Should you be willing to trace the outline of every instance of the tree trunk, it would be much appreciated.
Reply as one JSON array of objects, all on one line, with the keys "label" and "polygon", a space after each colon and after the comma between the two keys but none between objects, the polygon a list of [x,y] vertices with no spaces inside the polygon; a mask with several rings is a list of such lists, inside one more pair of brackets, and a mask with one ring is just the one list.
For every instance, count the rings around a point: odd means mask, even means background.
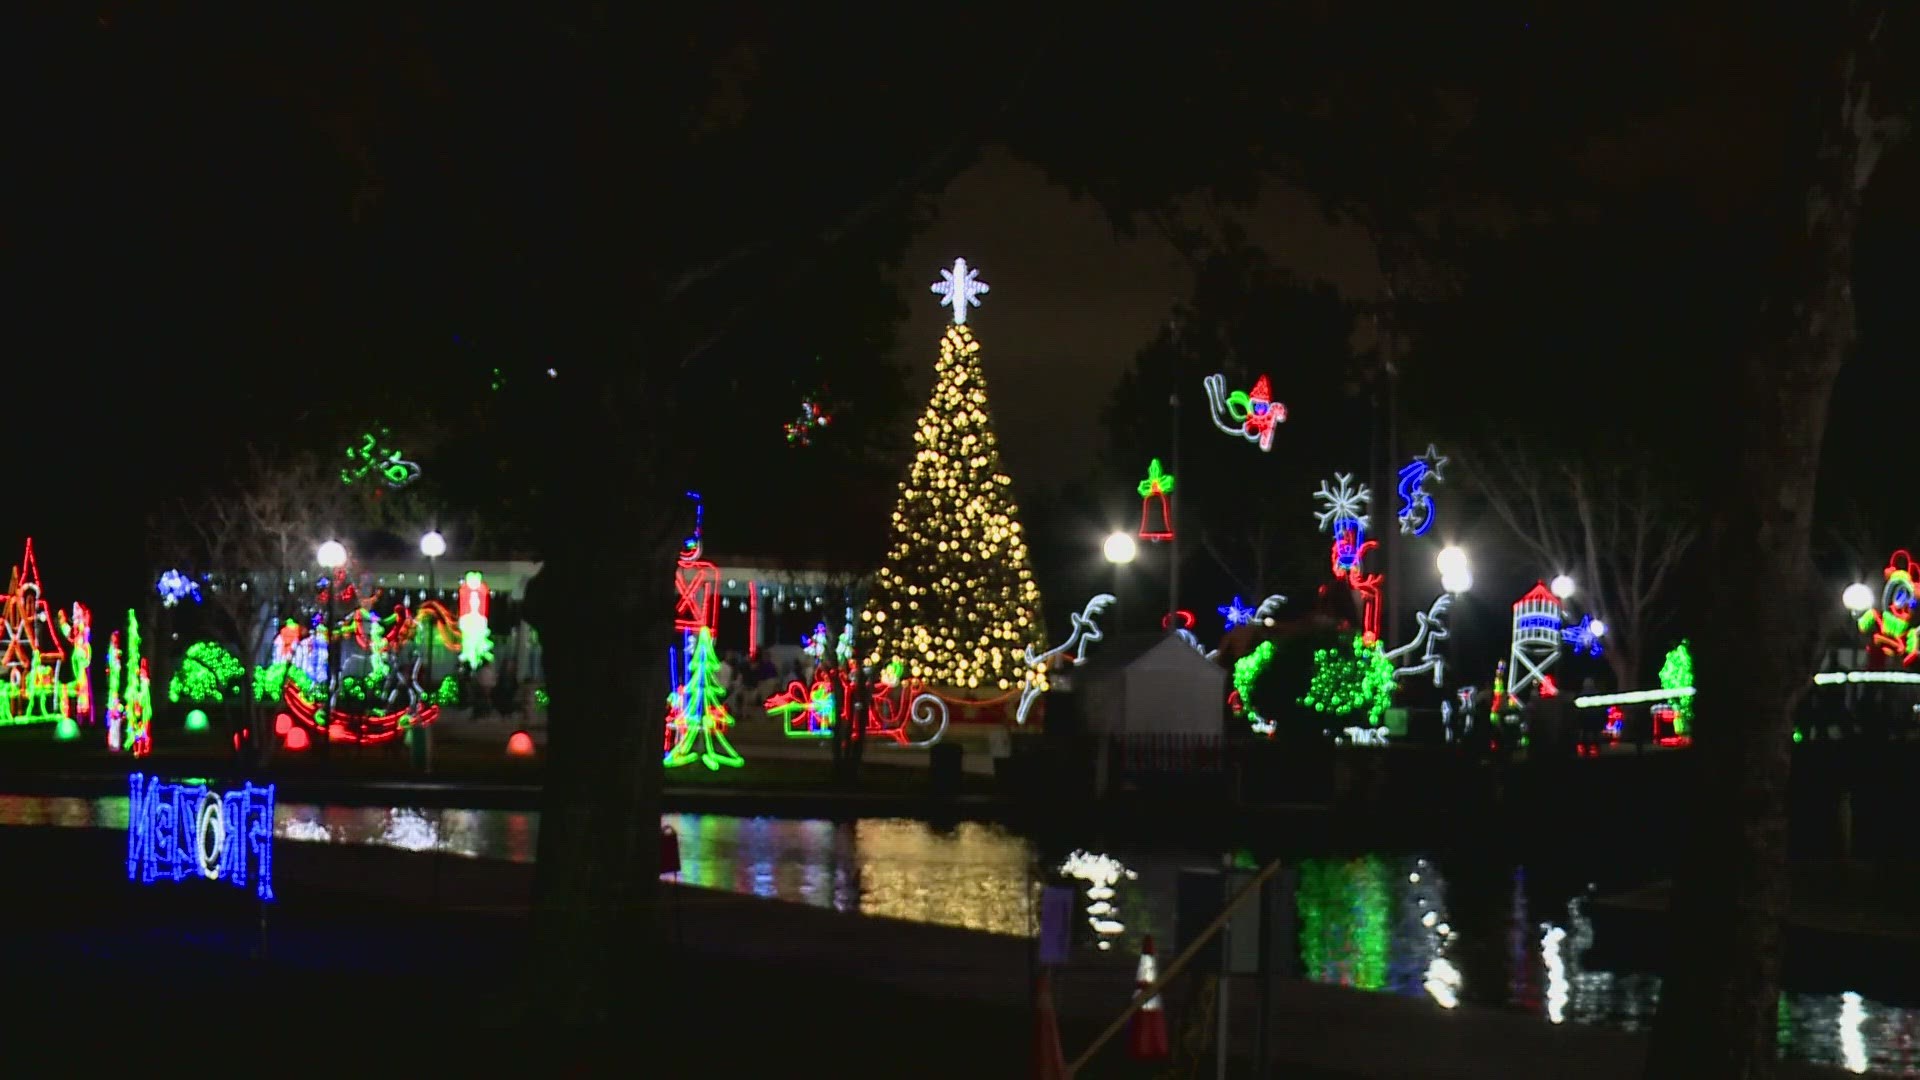
[{"label": "tree trunk", "polygon": [[1695,642],[1697,706],[1693,848],[1675,884],[1671,957],[1647,1068],[1648,1077],[1765,1077],[1774,1074],[1782,922],[1788,903],[1786,806],[1793,706],[1808,689],[1808,611],[1821,610],[1810,559],[1810,529],[1821,446],[1832,385],[1853,344],[1852,253],[1860,199],[1886,137],[1866,113],[1864,80],[1857,63],[1872,35],[1862,21],[1828,58],[1810,169],[1798,193],[1781,294],[1763,315],[1763,339],[1729,380],[1725,414],[1708,428],[1729,436],[1728,458],[1709,482],[1713,618]]},{"label": "tree trunk", "polygon": [[1638,641],[1631,645],[1616,646],[1612,640],[1603,637],[1602,646],[1605,657],[1615,679],[1615,691],[1624,692],[1642,689],[1639,683],[1641,667],[1640,663],[1641,649]]},{"label": "tree trunk", "polygon": [[611,1037],[616,1020],[621,1041],[643,1048],[652,1044],[639,1030],[660,1014],[647,996],[659,982],[652,902],[657,891],[664,703],[666,636],[673,608],[669,560],[649,558],[647,548],[605,544],[601,531],[589,528],[573,544],[549,549],[541,572],[528,586],[527,611],[544,645],[549,695],[545,798],[538,841],[534,899],[535,956],[531,990],[535,1020],[548,1032],[567,1030]]}]

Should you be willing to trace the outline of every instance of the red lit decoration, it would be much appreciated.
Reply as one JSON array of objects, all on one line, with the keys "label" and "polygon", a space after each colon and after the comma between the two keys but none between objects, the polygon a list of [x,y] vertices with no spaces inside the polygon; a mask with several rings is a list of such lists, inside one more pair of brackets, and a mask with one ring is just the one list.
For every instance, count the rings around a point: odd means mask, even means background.
[{"label": "red lit decoration", "polygon": [[[1147,541],[1171,541],[1174,537],[1169,494],[1175,490],[1175,477],[1171,474],[1163,472],[1158,458],[1152,458],[1146,478],[1136,486],[1142,501],[1142,516],[1138,536]],[[1158,507],[1157,521],[1152,511],[1156,503]]]},{"label": "red lit decoration", "polygon": [[310,744],[310,738],[305,728],[295,726],[288,729],[283,735],[283,745],[286,750],[294,752],[302,751],[308,748]]},{"label": "red lit decoration", "polygon": [[702,628],[717,629],[720,594],[719,572],[716,565],[701,559],[702,545],[697,533],[683,548],[675,574],[677,600],[674,626],[677,631],[692,633]]},{"label": "red lit decoration", "polygon": [[1360,566],[1366,555],[1378,547],[1377,541],[1360,539],[1361,533],[1356,525],[1348,524],[1336,530],[1331,553],[1332,573],[1362,595],[1363,606],[1362,629],[1363,640],[1367,645],[1380,641],[1380,586],[1384,576],[1378,572],[1368,574],[1361,571]]},{"label": "red lit decoration", "polygon": [[[900,677],[899,665],[891,665],[874,680],[865,727],[854,732],[853,738],[871,737],[889,739],[902,746],[928,746],[938,741],[948,725],[947,707],[941,699],[925,690],[924,679]],[[766,710],[784,714],[787,735],[798,738],[828,737],[838,712],[848,711],[853,689],[850,673],[853,661],[846,664],[820,663],[810,688],[796,681],[764,702]],[[928,735],[916,737],[914,727],[935,729]]]},{"label": "red lit decoration", "polygon": [[[1197,622],[1193,612],[1183,609],[1163,616],[1161,623],[1163,630],[1182,629],[1191,630]],[[1177,621],[1178,627],[1174,626]]]},{"label": "red lit decoration", "polygon": [[749,579],[748,586],[749,639],[748,659],[758,659],[759,651],[759,611],[757,582]]},{"label": "red lit decoration", "polygon": [[1903,667],[1920,663],[1920,628],[1915,619],[1916,599],[1915,566],[1909,551],[1899,550],[1893,553],[1884,571],[1886,582],[1881,597],[1882,610],[1868,608],[1858,616],[1858,627],[1869,635],[1876,657],[1897,660]]},{"label": "red lit decoration", "polygon": [[1556,682],[1551,675],[1542,675],[1539,681],[1539,695],[1544,698],[1550,698],[1559,696],[1559,690]]},{"label": "red lit decoration", "polygon": [[68,714],[69,700],[61,674],[67,655],[45,599],[31,537],[26,540],[22,563],[14,569],[5,600],[0,606],[0,676],[0,719],[9,722],[53,721]]},{"label": "red lit decoration", "polygon": [[289,715],[299,724],[328,737],[330,741],[366,745],[377,745],[391,741],[412,727],[428,725],[438,718],[440,710],[437,704],[425,705],[415,714],[407,707],[383,714],[357,714],[340,711],[333,713],[324,725],[315,720],[320,704],[308,700],[289,678],[283,685],[282,699]]},{"label": "red lit decoration", "polygon": [[507,745],[507,753],[511,756],[532,756],[535,751],[534,743],[530,735],[524,731],[516,731],[509,738]]}]

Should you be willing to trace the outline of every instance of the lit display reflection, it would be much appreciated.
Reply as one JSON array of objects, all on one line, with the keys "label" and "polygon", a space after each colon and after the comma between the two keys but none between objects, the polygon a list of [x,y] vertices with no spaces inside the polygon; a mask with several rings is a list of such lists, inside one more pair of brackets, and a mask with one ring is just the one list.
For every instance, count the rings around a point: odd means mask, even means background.
[{"label": "lit display reflection", "polygon": [[[1659,1004],[1660,980],[1655,974],[1591,969],[1586,961],[1595,939],[1590,897],[1574,896],[1563,907],[1528,897],[1523,874],[1501,879],[1484,895],[1462,892],[1467,908],[1454,912],[1447,878],[1436,859],[1374,855],[1351,859],[1307,859],[1298,864],[1297,923],[1304,975],[1313,980],[1430,999],[1435,1007],[1523,1005],[1548,1021],[1645,1030]],[[1057,882],[1058,862],[1039,867],[1037,845],[994,825],[970,823],[943,830],[915,820],[877,819],[841,822],[677,814],[662,819],[679,831],[683,880],[689,884],[860,914],[962,927],[1002,935],[1033,936],[1042,877]],[[279,804],[275,832],[284,841],[366,845],[531,863],[537,851],[538,812]],[[1920,1009],[1897,1007],[1853,993],[1788,993],[1779,1002],[1776,1039],[1783,1057],[1862,1072],[1910,1070]],[[1086,876],[1085,918],[1125,923],[1122,935],[1076,934],[1074,954],[1095,963],[1103,940],[1115,951],[1135,951],[1142,932],[1172,926],[1179,869],[1218,862],[1218,852],[1126,853],[1124,862],[1079,851],[1082,862],[1119,867],[1117,879],[1101,886],[1111,867]],[[129,800],[122,794],[94,799],[0,795],[0,825],[126,829]],[[1117,894],[1095,898],[1093,887]]]}]

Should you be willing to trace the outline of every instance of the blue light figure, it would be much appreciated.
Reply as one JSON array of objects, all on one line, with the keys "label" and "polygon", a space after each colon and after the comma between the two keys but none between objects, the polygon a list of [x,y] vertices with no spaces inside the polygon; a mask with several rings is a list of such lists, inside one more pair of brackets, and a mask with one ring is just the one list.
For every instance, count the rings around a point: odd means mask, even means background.
[{"label": "blue light figure", "polygon": [[1217,607],[1217,611],[1225,618],[1225,629],[1230,630],[1238,626],[1249,624],[1253,621],[1257,614],[1255,609],[1244,606],[1241,598],[1237,593],[1229,604]]},{"label": "blue light figure", "polygon": [[1581,621],[1573,626],[1563,627],[1560,631],[1562,637],[1572,654],[1577,655],[1584,653],[1591,657],[1600,657],[1603,652],[1601,640],[1604,630],[1596,631],[1595,622],[1590,613],[1582,616]]},{"label": "blue light figure", "polygon": [[1399,471],[1398,493],[1404,504],[1397,514],[1403,535],[1424,536],[1431,528],[1435,515],[1434,504],[1423,486],[1429,479],[1437,483],[1444,480],[1441,470],[1449,459],[1439,455],[1435,446],[1430,444],[1425,453],[1415,458]]}]

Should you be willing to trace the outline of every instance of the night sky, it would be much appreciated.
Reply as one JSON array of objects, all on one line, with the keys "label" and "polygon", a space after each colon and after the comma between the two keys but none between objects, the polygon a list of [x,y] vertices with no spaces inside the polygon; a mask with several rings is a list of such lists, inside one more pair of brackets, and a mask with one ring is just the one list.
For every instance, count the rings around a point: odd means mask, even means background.
[{"label": "night sky", "polygon": [[[947,312],[927,289],[942,267],[963,256],[993,288],[970,321],[981,339],[1005,461],[1020,490],[1037,494],[1077,475],[1074,455],[1091,444],[1104,451],[1110,439],[1100,428],[1100,414],[1118,378],[1192,290],[1192,274],[1172,244],[1150,230],[1133,239],[1116,237],[1103,211],[1048,182],[1038,169],[994,148],[932,202],[939,213],[913,242],[895,280],[909,308],[895,351],[916,401],[924,401]],[[1347,292],[1367,295],[1377,279],[1364,236],[1330,222],[1308,199],[1274,182],[1255,211],[1236,215],[1279,261],[1303,278],[1329,280]],[[1275,356],[1276,371],[1302,358]]]}]

